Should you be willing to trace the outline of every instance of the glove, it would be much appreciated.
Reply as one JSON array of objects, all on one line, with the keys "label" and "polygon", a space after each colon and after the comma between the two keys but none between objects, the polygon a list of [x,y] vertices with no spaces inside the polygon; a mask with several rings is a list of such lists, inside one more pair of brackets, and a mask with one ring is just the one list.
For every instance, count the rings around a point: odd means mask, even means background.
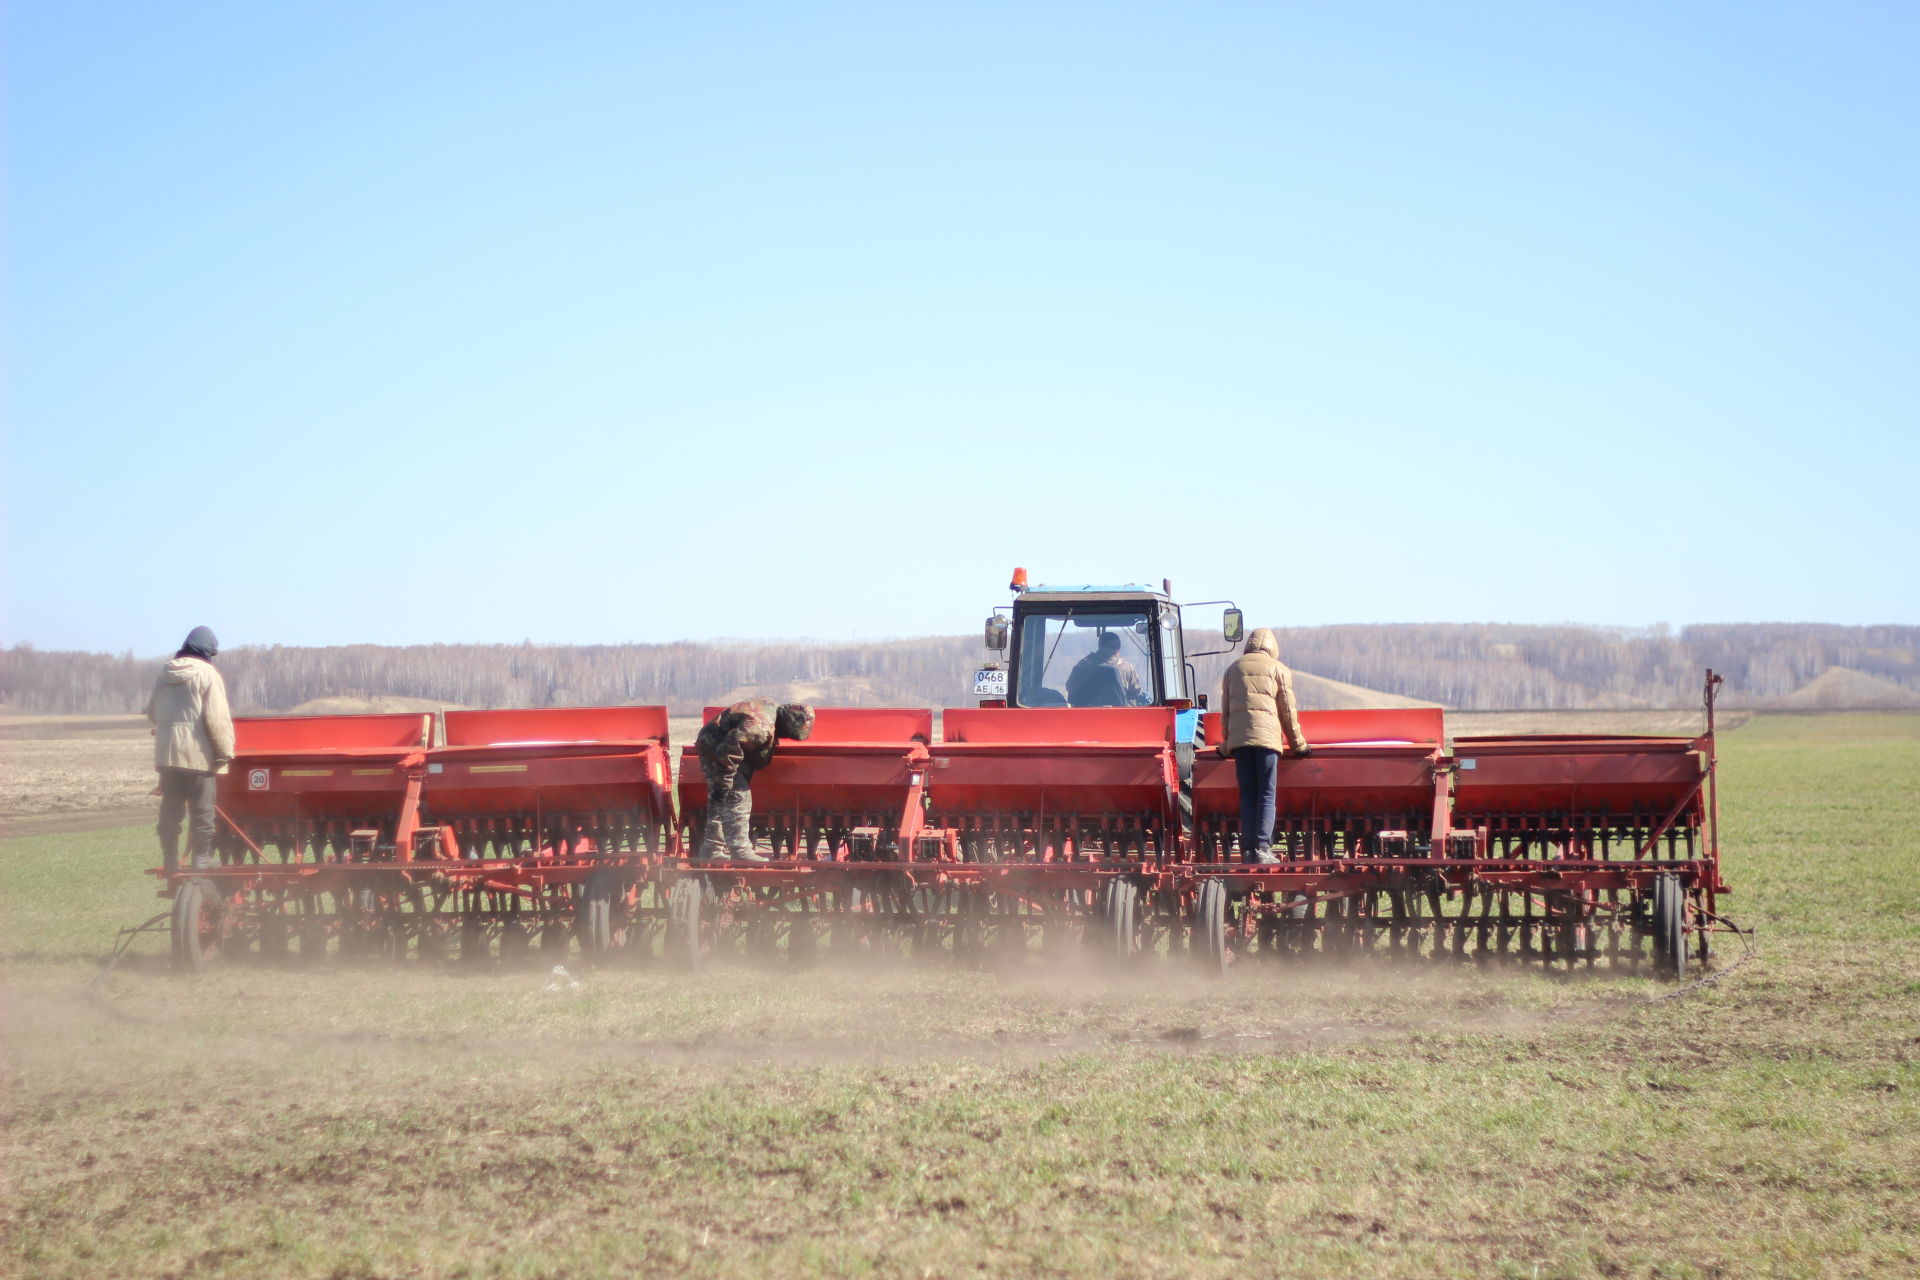
[{"label": "glove", "polygon": [[1295,753],[1295,758],[1306,758],[1312,755],[1312,749],[1310,745],[1302,743]]}]

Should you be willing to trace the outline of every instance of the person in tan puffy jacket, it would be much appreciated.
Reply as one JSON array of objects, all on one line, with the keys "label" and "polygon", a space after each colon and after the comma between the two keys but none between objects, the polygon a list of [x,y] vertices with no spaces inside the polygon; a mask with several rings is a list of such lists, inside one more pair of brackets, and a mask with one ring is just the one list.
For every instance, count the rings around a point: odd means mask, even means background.
[{"label": "person in tan puffy jacket", "polygon": [[146,716],[154,726],[156,771],[159,775],[161,802],[157,829],[166,870],[172,872],[177,865],[182,818],[189,820],[188,849],[192,867],[200,870],[217,865],[214,853],[216,776],[226,772],[235,750],[235,738],[224,683],[211,661],[218,651],[217,639],[208,627],[195,627],[177,653],[161,670],[146,708]]},{"label": "person in tan puffy jacket", "polygon": [[1247,863],[1273,863],[1271,842],[1276,813],[1277,765],[1282,750],[1304,757],[1312,753],[1299,721],[1289,669],[1279,661],[1277,641],[1272,630],[1261,626],[1250,633],[1242,656],[1230,665],[1223,677],[1220,704],[1222,731],[1221,755],[1234,758],[1240,798],[1242,858]]}]

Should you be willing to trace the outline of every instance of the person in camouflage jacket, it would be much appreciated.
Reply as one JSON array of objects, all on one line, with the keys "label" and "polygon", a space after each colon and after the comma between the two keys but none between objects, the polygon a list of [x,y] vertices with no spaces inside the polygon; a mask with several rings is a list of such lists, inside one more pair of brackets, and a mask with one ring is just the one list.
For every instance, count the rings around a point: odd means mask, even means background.
[{"label": "person in camouflage jacket", "polygon": [[765,698],[742,701],[727,708],[703,726],[694,740],[708,792],[708,816],[701,844],[702,858],[765,861],[753,850],[750,827],[752,775],[772,762],[779,739],[806,740],[814,722],[814,710],[803,704],[779,704]]}]

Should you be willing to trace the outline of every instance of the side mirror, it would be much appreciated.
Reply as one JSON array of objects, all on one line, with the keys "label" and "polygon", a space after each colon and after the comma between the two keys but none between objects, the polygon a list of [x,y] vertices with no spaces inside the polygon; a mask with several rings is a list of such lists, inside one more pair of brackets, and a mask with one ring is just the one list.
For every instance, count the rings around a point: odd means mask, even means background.
[{"label": "side mirror", "polygon": [[1222,630],[1224,640],[1230,644],[1237,643],[1243,638],[1243,614],[1238,608],[1229,608],[1224,612]]},{"label": "side mirror", "polygon": [[998,614],[993,614],[985,621],[984,638],[986,649],[997,651],[1003,651],[1007,648],[1009,625],[1006,618]]}]

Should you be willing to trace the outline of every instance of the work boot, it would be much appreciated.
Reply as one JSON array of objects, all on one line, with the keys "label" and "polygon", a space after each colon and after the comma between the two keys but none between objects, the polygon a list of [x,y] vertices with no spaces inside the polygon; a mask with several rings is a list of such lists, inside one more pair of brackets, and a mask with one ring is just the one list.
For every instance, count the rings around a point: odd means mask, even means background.
[{"label": "work boot", "polygon": [[195,851],[192,857],[192,869],[197,870],[205,870],[217,868],[221,865],[217,854],[210,850]]},{"label": "work boot", "polygon": [[733,852],[730,856],[734,861],[752,863],[765,863],[770,859],[754,850],[749,849]]},{"label": "work boot", "polygon": [[1245,852],[1243,861],[1248,864],[1259,865],[1268,865],[1277,863],[1278,859],[1273,853],[1270,845],[1260,844]]}]

